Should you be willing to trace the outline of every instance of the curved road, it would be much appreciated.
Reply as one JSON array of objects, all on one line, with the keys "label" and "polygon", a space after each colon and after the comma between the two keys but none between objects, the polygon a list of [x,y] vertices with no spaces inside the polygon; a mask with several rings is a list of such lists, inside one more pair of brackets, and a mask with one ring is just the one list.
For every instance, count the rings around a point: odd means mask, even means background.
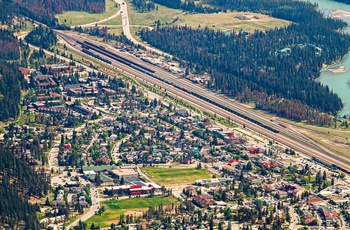
[{"label": "curved road", "polygon": [[123,0],[115,0],[121,7],[122,23],[124,35],[131,41],[136,45],[139,45],[145,47],[146,50],[152,52],[156,53],[163,56],[167,56],[171,58],[173,56],[160,50],[146,45],[145,44],[138,41],[133,37],[130,31],[130,26],[128,14],[127,5]]}]

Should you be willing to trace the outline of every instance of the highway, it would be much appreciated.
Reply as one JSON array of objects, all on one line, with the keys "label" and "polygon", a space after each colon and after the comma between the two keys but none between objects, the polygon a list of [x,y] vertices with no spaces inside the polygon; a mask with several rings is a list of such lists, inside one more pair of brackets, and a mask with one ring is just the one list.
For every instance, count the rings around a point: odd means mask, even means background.
[{"label": "highway", "polygon": [[[60,37],[64,38],[74,49],[81,51],[82,49],[78,42],[82,43],[87,40],[92,43],[105,49],[118,54],[129,60],[140,64],[150,69],[154,70],[156,75],[172,83],[173,84],[168,84],[153,77],[148,74],[140,72],[129,66],[113,60],[104,56],[102,51],[98,52],[98,54],[112,61],[112,66],[116,67],[135,76],[136,77],[165,89],[166,91],[174,94],[188,101],[201,108],[234,121],[240,124],[244,124],[247,128],[251,129],[304,154],[305,155],[311,157],[313,156],[326,162],[336,164],[348,170],[350,169],[350,163],[341,157],[322,148],[306,138],[290,129],[280,126],[279,124],[266,119],[259,114],[254,113],[251,109],[246,108],[238,103],[224,97],[188,81],[188,80],[178,77],[166,71],[152,65],[145,63],[138,59],[129,55],[126,55],[117,51],[112,47],[81,37],[75,33],[57,31]],[[272,132],[250,121],[249,120],[254,120],[264,124],[270,126],[279,131],[279,133]],[[176,85],[182,88],[200,95],[206,100],[201,99],[193,95],[172,86]],[[241,114],[242,114],[250,119],[248,120],[241,117],[220,107],[226,107]],[[207,101],[208,99],[215,102],[221,106],[218,107]]]},{"label": "highway", "polygon": [[119,5],[120,3],[121,8],[120,10],[122,18],[122,22],[123,32],[126,37],[136,45],[138,45],[142,46],[148,51],[156,53],[163,56],[168,56],[172,59],[172,55],[167,54],[164,52],[155,48],[148,46],[136,40],[132,35],[130,31],[130,26],[128,14],[127,5],[123,0],[115,0]]}]

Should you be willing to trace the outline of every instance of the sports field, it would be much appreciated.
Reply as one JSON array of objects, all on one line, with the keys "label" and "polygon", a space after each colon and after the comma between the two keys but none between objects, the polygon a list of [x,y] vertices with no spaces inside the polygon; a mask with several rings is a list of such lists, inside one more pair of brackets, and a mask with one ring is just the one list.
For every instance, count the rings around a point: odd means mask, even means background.
[{"label": "sports field", "polygon": [[196,180],[203,179],[212,178],[212,174],[207,172],[206,170],[193,168],[142,168],[142,170],[150,176],[153,181],[161,185],[173,185],[177,184],[178,185],[193,184]]},{"label": "sports field", "polygon": [[150,207],[155,207],[161,204],[164,205],[170,205],[179,203],[174,197],[152,197],[150,198],[136,198],[121,200],[105,201],[101,202],[101,206],[105,206],[105,212],[100,215],[95,215],[86,221],[88,227],[90,227],[92,223],[95,223],[95,226],[99,225],[102,228],[109,227],[113,223],[118,224],[119,220],[121,214],[128,215],[138,216],[142,216],[142,213]]}]

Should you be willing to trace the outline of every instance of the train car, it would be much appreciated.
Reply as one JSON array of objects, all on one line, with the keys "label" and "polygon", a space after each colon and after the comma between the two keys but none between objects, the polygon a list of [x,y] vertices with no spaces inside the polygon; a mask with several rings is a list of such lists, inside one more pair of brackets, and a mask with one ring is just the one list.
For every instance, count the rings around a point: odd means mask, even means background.
[{"label": "train car", "polygon": [[350,174],[350,171],[340,166],[337,166],[337,170],[338,169],[343,172]]},{"label": "train car", "polygon": [[85,40],[83,44],[92,48],[98,52],[100,52],[105,55],[118,61],[123,63],[124,64],[131,64],[138,67],[150,72],[150,73],[154,73],[155,71],[151,69],[133,61],[123,57],[117,54],[105,49],[104,47],[100,46],[98,46],[90,42],[86,41]]},{"label": "train car", "polygon": [[284,128],[287,128],[285,125],[278,123],[278,125]]}]

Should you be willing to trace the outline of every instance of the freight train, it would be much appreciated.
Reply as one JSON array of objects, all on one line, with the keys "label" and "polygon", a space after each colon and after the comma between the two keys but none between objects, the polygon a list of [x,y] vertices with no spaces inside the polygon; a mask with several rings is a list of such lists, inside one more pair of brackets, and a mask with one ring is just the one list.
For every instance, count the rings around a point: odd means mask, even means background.
[{"label": "freight train", "polygon": [[117,61],[126,65],[137,70],[147,74],[154,73],[155,73],[155,71],[140,64],[123,57],[106,49],[102,46],[98,46],[90,42],[86,41],[82,42],[84,43],[78,41],[77,43],[81,45],[83,49],[90,49],[100,53],[112,59],[113,60]]},{"label": "freight train", "polygon": [[111,61],[102,57],[99,55],[92,52],[85,48],[83,48],[82,52],[83,52],[92,56],[109,64],[111,64]]},{"label": "freight train", "polygon": [[[87,41],[81,42],[77,42],[83,47],[83,51],[93,53],[87,50],[90,49],[100,53],[112,59],[122,63],[130,67],[139,71],[168,84],[172,85],[176,88],[193,95],[208,102],[228,111],[234,114],[252,122],[262,127],[275,133],[279,133],[279,131],[274,128],[264,124],[236,111],[210,99],[209,99],[202,95],[184,88],[172,83],[165,79],[156,75],[154,70],[148,68],[140,64],[125,58],[115,53],[108,51],[104,47],[95,45]],[[95,54],[90,54],[93,55]]]},{"label": "freight train", "polygon": [[342,167],[335,164],[329,163],[322,160],[318,158],[314,157],[312,157],[312,161],[313,160],[321,164],[331,168],[333,169],[337,169],[343,172],[350,174],[350,171]]}]

